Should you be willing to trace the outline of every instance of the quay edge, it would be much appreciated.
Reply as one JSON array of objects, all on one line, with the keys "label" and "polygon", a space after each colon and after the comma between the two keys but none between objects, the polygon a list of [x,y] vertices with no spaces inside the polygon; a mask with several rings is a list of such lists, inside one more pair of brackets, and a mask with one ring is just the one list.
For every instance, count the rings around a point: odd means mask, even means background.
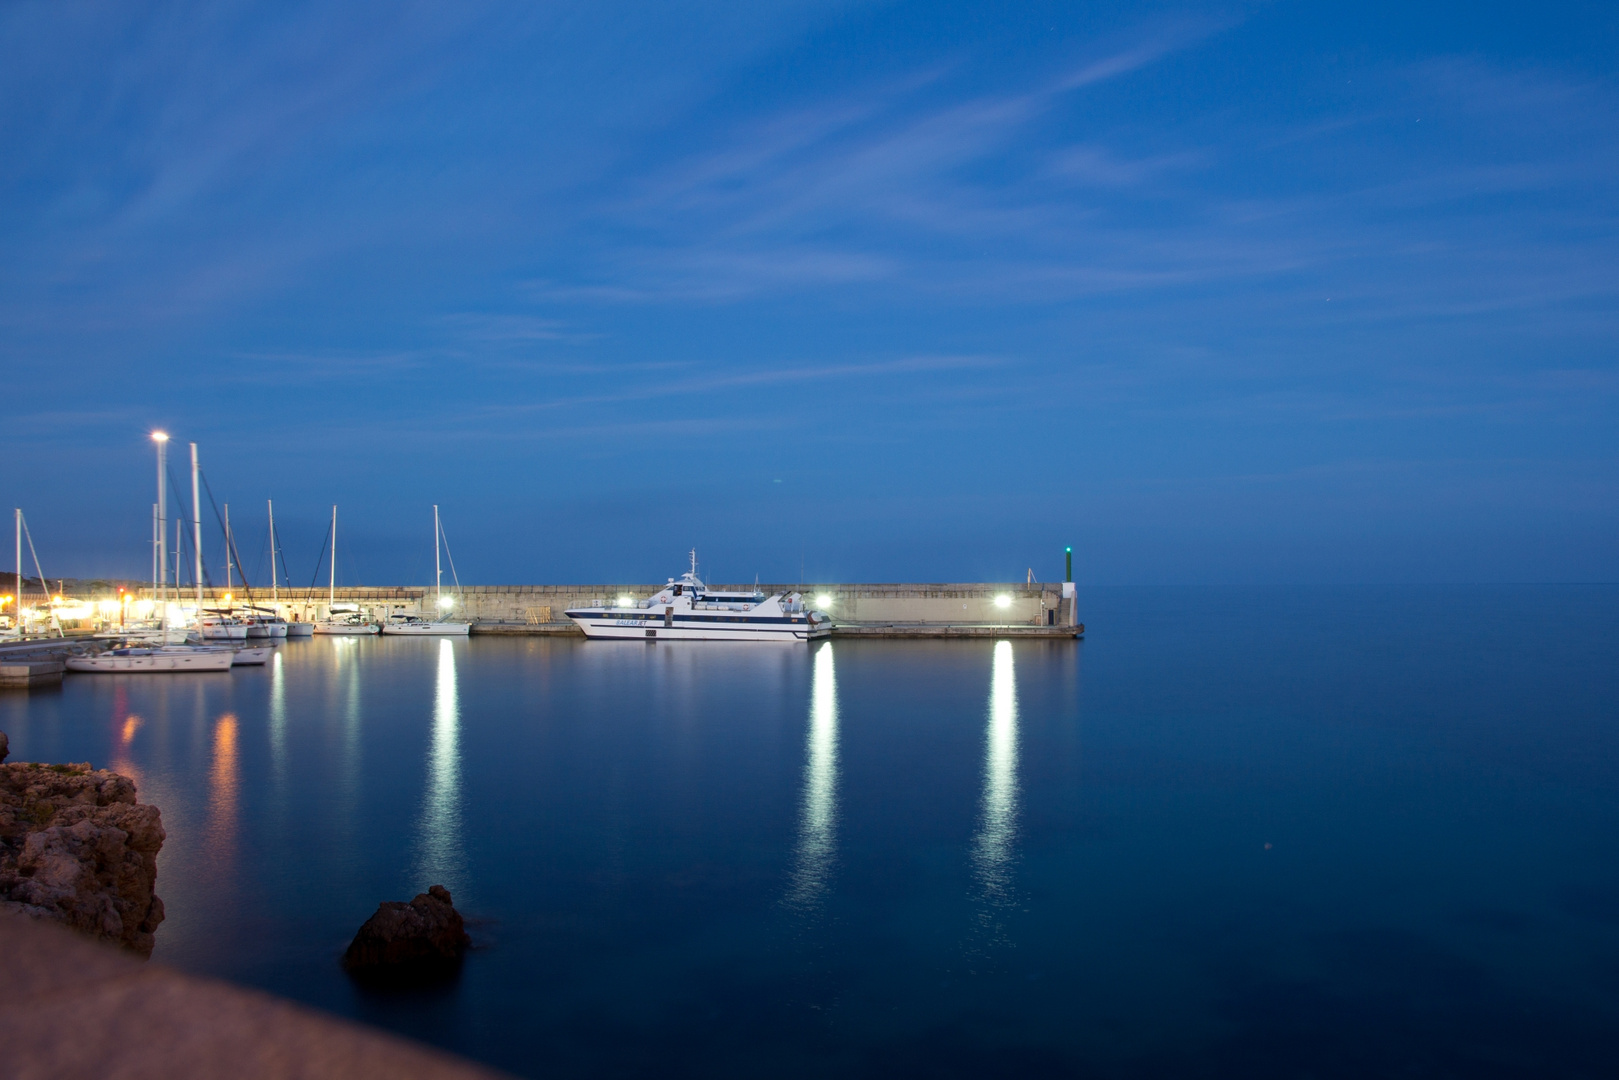
[{"label": "quay edge", "polygon": [[[1083,635],[1072,583],[761,583],[757,586],[767,594],[787,590],[803,592],[807,603],[832,615],[835,637],[1011,637],[1076,638]],[[623,596],[644,597],[655,593],[663,584],[627,584],[467,586],[456,591],[451,617],[471,621],[476,634],[548,635],[579,632],[563,613],[569,608],[590,606]],[[359,605],[381,618],[396,615],[430,615],[434,591],[429,587],[338,587],[333,598],[326,588],[282,589],[275,606],[284,617],[317,620],[326,617],[330,603]],[[269,605],[267,590],[253,589],[251,602],[242,586],[232,590],[233,603]],[[224,605],[226,589],[207,589],[204,594],[207,606]],[[170,595],[189,607],[196,595],[189,589]],[[714,590],[753,589],[753,582],[736,585],[711,584]]]}]

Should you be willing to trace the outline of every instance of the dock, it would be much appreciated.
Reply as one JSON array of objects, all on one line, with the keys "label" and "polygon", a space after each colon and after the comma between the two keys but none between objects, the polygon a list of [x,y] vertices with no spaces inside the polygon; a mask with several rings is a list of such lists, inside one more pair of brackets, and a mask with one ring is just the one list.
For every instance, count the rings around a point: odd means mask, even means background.
[{"label": "dock", "polygon": [[64,659],[72,647],[61,638],[0,645],[0,689],[27,689],[60,685],[65,671]]},{"label": "dock", "polygon": [[[890,583],[710,583],[713,591],[801,592],[807,605],[831,616],[833,638],[1074,639],[1084,636],[1072,582]],[[582,632],[565,616],[566,610],[619,603],[650,596],[665,586],[661,582],[569,585],[465,586],[446,593],[445,617],[470,622],[473,635],[582,636]],[[325,619],[334,605],[361,609],[380,621],[399,616],[437,617],[433,589],[425,586],[338,586],[334,592],[326,588],[281,588],[273,603],[265,590],[238,586],[229,592],[218,588],[204,589],[204,604],[209,608],[254,605],[275,610],[282,618],[307,622]],[[193,605],[196,591],[187,587],[170,592],[171,602]],[[130,600],[150,600],[150,590],[139,590]],[[115,619],[102,623],[103,632],[116,632]]]}]

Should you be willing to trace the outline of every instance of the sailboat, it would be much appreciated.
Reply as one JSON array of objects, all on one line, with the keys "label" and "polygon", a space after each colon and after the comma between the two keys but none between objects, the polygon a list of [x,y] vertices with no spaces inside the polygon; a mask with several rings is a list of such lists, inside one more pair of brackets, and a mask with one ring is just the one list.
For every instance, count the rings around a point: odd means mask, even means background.
[{"label": "sailboat", "polygon": [[[16,530],[15,595],[9,598],[12,602],[12,624],[10,628],[0,631],[0,640],[21,639],[25,631],[23,616],[23,574],[22,545],[26,527],[22,508],[17,508],[14,513]],[[42,573],[30,532],[28,541],[41,588],[45,597],[45,607],[51,626],[59,635],[64,636],[53,607],[48,587]]]},{"label": "sailboat", "polygon": [[354,636],[373,635],[378,633],[378,627],[360,611],[357,605],[336,605],[335,600],[335,574],[337,535],[337,508],[334,504],[331,531],[331,565],[329,587],[328,617],[314,625],[313,633],[324,635]]},{"label": "sailboat", "polygon": [[[204,641],[244,641],[248,635],[248,623],[234,616],[229,610],[204,609],[204,583],[199,484],[199,463],[196,443],[190,443],[194,572],[197,635]],[[229,573],[229,549],[227,545],[227,580]]]},{"label": "sailboat", "polygon": [[[279,616],[278,580],[277,573],[277,559],[280,554],[279,543],[273,516],[273,502],[269,507],[272,584],[272,605],[276,607]],[[288,639],[313,637],[314,623],[306,622],[296,617],[291,621],[283,621]]]},{"label": "sailboat", "polygon": [[96,655],[66,657],[65,663],[68,670],[89,673],[162,673],[186,671],[227,671],[232,667],[236,652],[227,646],[157,645],[116,648]]},{"label": "sailboat", "polygon": [[[382,633],[387,635],[416,636],[464,636],[470,633],[470,623],[447,620],[441,617],[453,603],[453,598],[448,604],[442,592],[442,572],[441,553],[444,547],[438,504],[434,508],[435,540],[435,614],[438,618],[426,619],[416,616],[400,616],[392,618],[382,627]],[[452,573],[459,588],[458,575],[454,574],[452,559]]]}]

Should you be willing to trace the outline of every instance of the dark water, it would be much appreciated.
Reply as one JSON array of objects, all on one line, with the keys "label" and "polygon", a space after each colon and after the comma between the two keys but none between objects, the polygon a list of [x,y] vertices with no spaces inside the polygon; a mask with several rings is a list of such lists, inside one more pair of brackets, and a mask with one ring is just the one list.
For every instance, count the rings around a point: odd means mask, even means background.
[{"label": "dark water", "polygon": [[[1092,634],[1085,643],[845,642],[799,647],[512,640],[326,639],[289,644],[270,668],[215,676],[71,677],[59,693],[0,695],[0,720],[18,760],[88,760],[132,774],[169,829],[158,882],[169,912],[156,955],[183,968],[244,981],[532,1076],[1609,1076],[1619,1060],[1619,588],[1091,590],[1080,600]],[[450,886],[479,944],[454,986],[389,997],[356,990],[336,963],[349,936],[383,898],[405,898],[437,881]]]}]

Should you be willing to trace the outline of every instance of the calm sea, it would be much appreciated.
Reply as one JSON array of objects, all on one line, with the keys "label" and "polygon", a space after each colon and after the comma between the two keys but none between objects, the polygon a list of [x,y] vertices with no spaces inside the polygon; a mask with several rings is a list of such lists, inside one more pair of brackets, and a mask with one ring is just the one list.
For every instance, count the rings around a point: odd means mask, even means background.
[{"label": "calm sea", "polygon": [[[1080,595],[1089,638],[1076,642],[824,642],[808,647],[516,639],[320,639],[283,646],[271,666],[223,675],[70,677],[59,692],[0,695],[0,720],[18,760],[85,760],[132,775],[169,830],[157,882],[168,911],[155,958],[185,969],[242,981],[530,1076],[1607,1076],[1619,1071],[1619,592],[1608,587],[1091,590]],[[436,882],[450,887],[477,943],[454,985],[384,996],[355,988],[337,965],[346,941],[382,899],[406,899]]]}]

